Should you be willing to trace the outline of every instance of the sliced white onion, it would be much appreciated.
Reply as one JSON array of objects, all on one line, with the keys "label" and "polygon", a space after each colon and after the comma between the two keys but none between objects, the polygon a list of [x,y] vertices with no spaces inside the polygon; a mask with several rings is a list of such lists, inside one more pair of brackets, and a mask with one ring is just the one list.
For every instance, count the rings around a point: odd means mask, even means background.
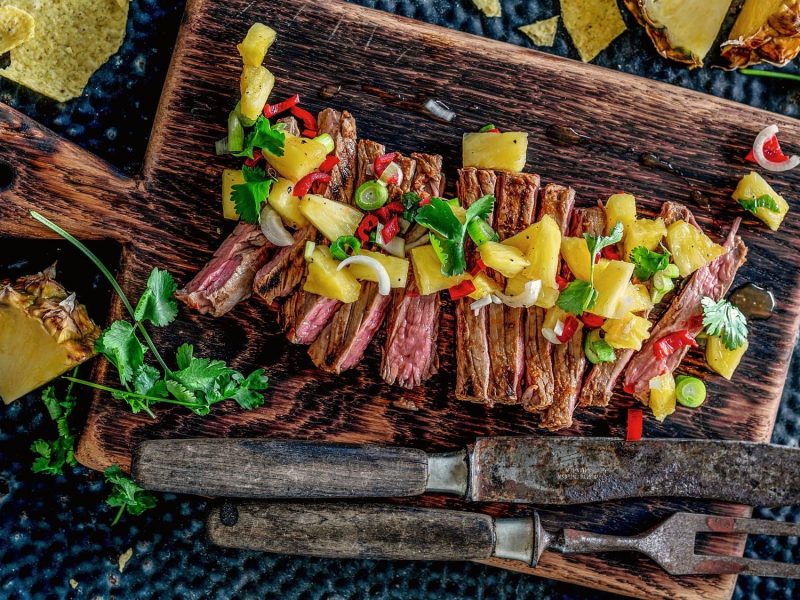
[{"label": "sliced white onion", "polygon": [[398,164],[392,161],[385,169],[378,180],[387,185],[391,183],[394,185],[398,186],[402,185],[404,179],[404,175],[402,170]]},{"label": "sliced white onion", "polygon": [[779,132],[778,126],[774,124],[763,129],[757,136],[753,145],[753,154],[758,164],[763,168],[772,172],[782,172],[790,170],[800,165],[800,157],[794,155],[782,162],[774,162],[767,159],[764,153],[764,146],[768,140]]},{"label": "sliced white onion", "polygon": [[414,248],[429,244],[430,240],[428,235],[423,235],[413,241],[406,243],[405,246],[405,250],[408,251]]},{"label": "sliced white onion", "polygon": [[294,239],[292,235],[284,226],[279,214],[267,204],[265,204],[260,214],[260,218],[261,230],[264,236],[274,245],[280,247],[290,246],[294,243]]},{"label": "sliced white onion", "polygon": [[487,306],[492,304],[492,298],[491,294],[470,303],[470,307],[474,314],[477,315],[483,307]]},{"label": "sliced white onion", "polygon": [[553,330],[557,337],[562,337],[565,325],[564,321],[558,320]]},{"label": "sliced white onion", "polygon": [[659,377],[652,378],[649,382],[649,389],[654,390],[661,390],[663,386],[661,376],[657,376]]},{"label": "sliced white onion", "polygon": [[337,271],[339,271],[351,264],[360,264],[369,268],[373,269],[376,274],[378,281],[378,288],[379,294],[385,296],[390,294],[391,288],[389,275],[385,268],[379,261],[374,258],[363,255],[357,255],[346,258],[338,264]]},{"label": "sliced white onion", "polygon": [[401,258],[405,258],[405,240],[399,236],[395,236],[389,243],[385,243],[382,233],[383,229],[383,225],[379,223],[377,226],[376,231],[375,243],[392,255]]},{"label": "sliced white onion", "polygon": [[64,308],[67,312],[71,313],[75,310],[76,306],[76,294],[73,292],[63,300],[59,304],[60,307]]},{"label": "sliced white onion", "polygon": [[441,119],[449,123],[455,119],[456,113],[449,108],[449,107],[440,101],[433,99],[429,99],[424,103],[423,107],[436,118]]},{"label": "sliced white onion", "polygon": [[518,294],[511,296],[504,294],[500,292],[496,292],[494,296],[507,306],[515,308],[526,308],[534,305],[538,299],[542,288],[542,284],[540,280],[534,280],[526,283],[523,291]]},{"label": "sliced white onion", "polygon": [[547,328],[542,328],[542,334],[545,339],[552,344],[557,345],[563,344],[558,337],[553,329]]}]

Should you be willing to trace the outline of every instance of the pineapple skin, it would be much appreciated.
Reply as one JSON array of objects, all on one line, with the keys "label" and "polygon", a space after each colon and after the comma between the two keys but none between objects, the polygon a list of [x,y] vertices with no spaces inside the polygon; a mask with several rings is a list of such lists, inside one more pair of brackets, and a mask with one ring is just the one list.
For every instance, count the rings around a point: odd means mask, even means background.
[{"label": "pineapple skin", "polygon": [[[754,33],[723,42],[720,58],[724,69],[738,69],[761,63],[766,63],[779,67],[783,67],[795,58],[800,52],[800,0],[785,0],[765,21]],[[734,32],[739,24],[738,20],[734,27]],[[748,2],[757,2],[762,0],[748,0]],[[744,7],[740,17],[745,11]]]}]

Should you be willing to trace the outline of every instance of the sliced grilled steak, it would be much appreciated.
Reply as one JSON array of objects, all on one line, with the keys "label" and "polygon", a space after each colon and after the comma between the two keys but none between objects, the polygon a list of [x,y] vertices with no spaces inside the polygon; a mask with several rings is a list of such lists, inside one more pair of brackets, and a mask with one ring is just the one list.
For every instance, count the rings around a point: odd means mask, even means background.
[{"label": "sliced grilled steak", "polygon": [[399,201],[403,194],[411,190],[412,184],[415,178],[417,169],[417,161],[413,158],[398,154],[393,162],[397,163],[403,175],[400,185],[389,185],[389,201]]},{"label": "sliced grilled steak", "polygon": [[[547,407],[552,403],[554,387],[552,344],[543,337],[542,332],[546,309],[538,307],[527,308],[523,336],[525,351],[525,387],[522,397],[523,409],[532,412],[537,412]],[[556,221],[564,236],[574,205],[575,194],[574,189],[549,183],[543,189],[540,195],[538,218],[548,215]]]},{"label": "sliced grilled steak", "polygon": [[345,111],[341,113],[332,109],[325,109],[318,116],[318,130],[320,134],[327,133],[333,138],[335,145],[335,154],[339,159],[340,163],[331,170],[331,182],[321,185],[317,192],[321,195],[339,202],[350,204],[353,198],[356,166],[356,142],[357,134],[355,120],[349,112]]},{"label": "sliced grilled steak", "polygon": [[[411,270],[406,289],[394,290],[387,326],[387,334],[381,365],[381,377],[389,384],[411,389],[419,385],[437,372],[438,364],[437,342],[441,301],[438,293],[425,296],[420,296]],[[399,191],[405,192],[409,189],[426,192],[432,195],[441,195],[444,181],[441,172],[442,156],[415,153],[410,160],[414,166],[415,178],[404,179],[410,187]]]},{"label": "sliced grilled steak", "polygon": [[257,271],[267,261],[269,252],[273,247],[266,239],[257,226],[240,222],[215,253],[212,258],[194,278],[175,295],[179,300],[202,313],[218,317],[227,313],[239,302],[249,297],[251,293],[253,280]]},{"label": "sliced grilled steak", "polygon": [[[553,401],[543,414],[540,425],[544,428],[555,430],[566,428],[572,425],[572,416],[580,393],[586,362],[585,354],[583,350],[583,332],[580,328],[567,343],[555,345],[553,353],[554,386]],[[596,236],[604,234],[606,221],[604,208],[596,207],[584,209],[576,209],[573,214],[570,230],[571,236],[580,236],[587,232]]]},{"label": "sliced grilled steak", "polygon": [[624,386],[627,391],[646,402],[649,389],[649,382],[653,378],[675,370],[680,364],[688,351],[688,346],[663,359],[657,359],[654,350],[655,344],[665,336],[683,330],[688,330],[691,336],[696,336],[702,329],[702,312],[701,299],[706,296],[720,301],[732,284],[738,270],[746,260],[747,248],[740,238],[736,236],[741,219],[736,219],[725,243],[728,252],[694,273],[653,329],[650,337],[645,343],[641,351],[635,354],[629,364],[625,374]]},{"label": "sliced grilled steak", "polygon": [[[490,372],[489,345],[487,332],[488,322],[488,312],[484,309],[475,314],[470,307],[472,300],[464,297],[456,302],[456,384],[455,395],[460,400],[489,404],[488,391]],[[457,185],[457,192],[461,204],[468,207],[481,197],[495,192],[497,176],[493,171],[465,168],[460,170]],[[469,240],[467,251],[471,253],[475,251],[474,245]]]},{"label": "sliced grilled steak", "polygon": [[277,120],[277,123],[283,123],[286,127],[285,131],[290,134],[296,136],[301,136],[301,130],[298,122],[296,118],[292,116],[288,116]]},{"label": "sliced grilled steak", "polygon": [[[523,324],[525,309],[509,307],[497,304],[492,304],[486,307],[488,318],[490,369],[489,384],[487,394],[490,401],[508,404],[517,404],[521,402],[524,364]],[[501,239],[509,238],[533,222],[535,213],[540,180],[539,175],[502,173],[497,178],[494,225]]]},{"label": "sliced grilled steak", "polygon": [[[599,363],[592,366],[584,381],[579,400],[579,406],[594,407],[604,407],[609,404],[618,379],[629,363],[635,352],[634,350],[620,349],[615,352],[617,359],[613,362]],[[667,202],[662,205],[660,216],[668,227],[676,221],[681,220],[697,225],[693,215],[684,205],[671,202]]]}]

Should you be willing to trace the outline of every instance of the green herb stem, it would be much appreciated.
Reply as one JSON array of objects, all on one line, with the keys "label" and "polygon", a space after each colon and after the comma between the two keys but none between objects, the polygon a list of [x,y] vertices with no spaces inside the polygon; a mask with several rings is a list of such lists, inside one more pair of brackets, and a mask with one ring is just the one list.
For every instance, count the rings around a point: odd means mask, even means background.
[{"label": "green herb stem", "polygon": [[127,506],[124,505],[120,506],[111,524],[112,527],[116,525],[120,520],[122,516],[124,513],[126,507]]},{"label": "green herb stem", "polygon": [[[145,400],[152,402],[163,402],[169,399],[167,399],[145,395],[123,390],[113,388],[100,384],[72,377],[64,377],[65,380],[87,387],[115,394],[119,394],[120,393],[134,397],[138,399]],[[142,408],[148,415],[155,419],[155,414],[146,406]]]},{"label": "green herb stem", "polygon": [[771,70],[751,69],[740,69],[739,72],[745,75],[787,80],[800,82],[800,75]]}]

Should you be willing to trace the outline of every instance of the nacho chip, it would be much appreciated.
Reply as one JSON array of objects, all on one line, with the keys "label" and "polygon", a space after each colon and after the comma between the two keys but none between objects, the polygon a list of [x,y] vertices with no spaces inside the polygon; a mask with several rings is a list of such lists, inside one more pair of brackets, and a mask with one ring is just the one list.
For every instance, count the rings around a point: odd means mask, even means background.
[{"label": "nacho chip", "polygon": [[502,8],[499,0],[472,0],[475,7],[482,11],[485,16],[490,17],[500,17],[502,13]]},{"label": "nacho chip", "polygon": [[14,6],[31,14],[36,24],[34,36],[11,51],[11,63],[9,67],[0,71],[0,75],[61,102],[80,96],[91,75],[119,49],[124,38],[129,4],[115,0],[0,0],[0,7]]},{"label": "nacho chip", "polygon": [[557,32],[559,15],[527,25],[519,27],[520,31],[530,38],[535,45],[545,47],[549,47],[554,44]]},{"label": "nacho chip", "polygon": [[20,45],[34,36],[35,24],[33,17],[28,13],[14,6],[0,6],[0,55],[4,54]]},{"label": "nacho chip", "polygon": [[616,0],[561,0],[562,19],[582,60],[587,63],[592,60],[626,29]]}]

